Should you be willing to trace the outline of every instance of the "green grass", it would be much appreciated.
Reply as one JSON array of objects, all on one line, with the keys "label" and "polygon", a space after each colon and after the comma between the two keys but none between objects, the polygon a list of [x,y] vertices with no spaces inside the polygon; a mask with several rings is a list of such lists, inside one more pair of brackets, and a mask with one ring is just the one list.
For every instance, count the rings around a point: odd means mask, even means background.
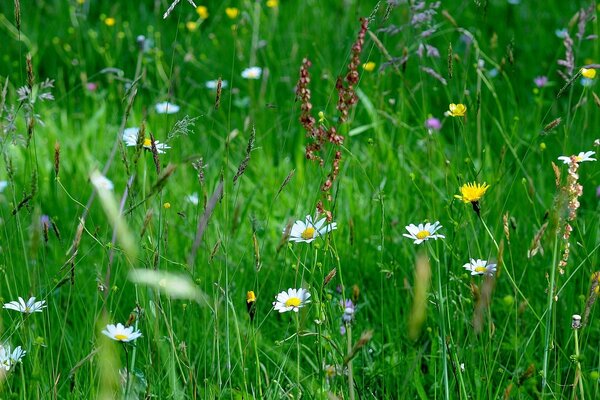
[{"label": "green grass", "polygon": [[[562,275],[557,267],[564,250],[563,230],[567,215],[567,196],[556,186],[552,163],[559,167],[561,187],[567,185],[567,167],[557,157],[595,149],[600,121],[597,80],[585,88],[578,77],[557,97],[566,82],[558,73],[566,49],[554,31],[567,27],[574,42],[574,76],[582,66],[600,61],[598,40],[578,39],[577,5],[569,2],[445,2],[424,28],[409,24],[415,13],[404,3],[386,12],[386,2],[330,2],[281,0],[275,9],[262,2],[204,2],[210,16],[205,20],[184,0],[163,20],[169,2],[97,2],[23,1],[17,30],[12,1],[0,7],[0,84],[8,83],[4,109],[0,108],[0,178],[9,184],[0,194],[0,298],[3,303],[32,295],[47,302],[47,308],[30,316],[2,308],[0,316],[1,341],[28,352],[0,381],[0,398],[191,398],[431,399],[436,398],[596,398],[600,396],[599,330],[597,304],[589,307],[589,322],[575,334],[570,317],[585,312],[594,273],[599,270],[600,218],[598,162],[582,162],[578,172],[583,191],[570,239],[570,257]],[[324,146],[324,166],[305,159],[306,134],[299,121],[301,103],[294,94],[304,57],[310,58],[312,116],[323,110],[325,127],[336,126],[345,139],[342,147]],[[327,206],[338,229],[311,244],[281,242],[286,225],[314,212],[337,149],[343,156]],[[338,124],[336,78],[345,75],[362,16],[372,16],[360,59],[377,63],[372,73],[359,68],[358,104],[350,110],[349,122]],[[27,85],[26,54],[31,54],[35,84],[54,78],[53,101],[36,101],[31,108],[39,117],[28,141],[27,102],[19,102],[17,89]],[[161,173],[176,168],[162,183],[151,153],[122,145],[121,128],[142,125],[157,139],[172,147],[159,157]],[[272,304],[279,291],[303,287],[311,292],[311,302],[298,313],[274,311]],[[403,235],[406,224],[441,221],[444,238],[417,245]],[[130,318],[143,337],[123,347],[100,334],[108,323],[124,323]],[[190,291],[178,296],[173,281],[145,284],[129,279],[135,268],[174,273]],[[491,184],[480,202],[481,217],[455,197],[465,182]],[[462,267],[470,258],[492,260],[500,264],[494,279],[471,275]],[[89,176],[98,168],[115,184],[113,192],[95,192]],[[199,225],[215,192],[214,206],[196,253],[192,258]],[[342,299],[352,299],[357,308],[342,336]],[[229,82],[215,110],[215,93],[203,85],[219,77]],[[167,100],[182,107],[177,114],[156,114],[154,104]],[[261,80],[244,80],[239,74],[252,64],[264,68]],[[416,55],[420,40],[440,50],[438,58]],[[547,227],[539,242],[544,251],[528,258],[533,239],[546,221]],[[450,103],[466,104],[466,117],[444,117]],[[251,289],[257,297],[254,320],[250,321],[245,298]],[[441,131],[429,133],[423,124],[431,115],[443,121]],[[173,129],[184,116],[194,119],[186,134]],[[47,215],[61,235],[49,228],[47,242],[40,218]],[[239,7],[240,15],[233,21],[224,14],[226,6]],[[596,20],[587,22],[584,36],[599,34]],[[534,76],[549,76],[548,86],[535,90]],[[135,40],[141,34],[151,41],[147,51],[141,51]],[[383,50],[398,60],[397,66],[378,70],[387,60]],[[233,178],[248,154],[248,166],[234,185]],[[55,144],[60,144],[60,171],[55,176]],[[437,31],[423,40],[419,34],[435,25]],[[324,287],[323,280],[333,268],[337,275]],[[202,180],[192,164],[202,159]],[[247,155],[247,145],[254,130],[256,142]],[[452,47],[452,77],[448,65],[448,47]],[[424,67],[435,71],[447,84],[433,77]],[[197,192],[198,206],[186,199]],[[560,116],[559,126],[543,129]],[[190,20],[198,23],[194,31],[185,26]],[[394,35],[384,28],[403,27]]]}]

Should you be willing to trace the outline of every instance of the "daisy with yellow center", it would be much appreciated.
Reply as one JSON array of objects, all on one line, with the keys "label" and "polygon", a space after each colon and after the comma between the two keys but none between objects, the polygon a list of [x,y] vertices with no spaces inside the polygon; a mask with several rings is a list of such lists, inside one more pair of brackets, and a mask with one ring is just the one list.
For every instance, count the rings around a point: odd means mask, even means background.
[{"label": "daisy with yellow center", "polygon": [[481,184],[474,182],[472,183],[467,183],[460,187],[459,190],[461,194],[459,195],[455,195],[454,197],[461,200],[465,203],[473,203],[479,201],[483,196],[487,190],[490,186],[485,183]]},{"label": "daisy with yellow center", "polygon": [[414,240],[414,244],[420,244],[425,241],[432,239],[445,238],[445,236],[440,234],[435,233],[442,227],[438,220],[432,224],[431,223],[419,224],[420,225],[410,224],[404,228],[410,233],[402,235],[408,238]]},{"label": "daisy with yellow center", "polygon": [[297,220],[290,230],[289,241],[296,242],[302,242],[309,243],[313,241],[318,237],[322,236],[338,228],[336,223],[326,224],[326,219],[322,218],[315,223],[311,215],[306,215],[305,221]]},{"label": "daisy with yellow center", "polygon": [[310,303],[310,293],[306,290],[302,288],[296,289],[289,288],[287,292],[283,291],[276,296],[276,300],[273,304],[274,309],[281,313],[285,312],[290,311],[298,312],[300,308],[304,307],[306,304]]},{"label": "daisy with yellow center", "polygon": [[573,162],[579,163],[584,162],[592,161],[596,161],[596,159],[591,157],[596,153],[593,151],[588,151],[586,152],[581,152],[577,155],[569,156],[562,156],[558,157],[558,160],[560,160],[564,163],[569,165]]},{"label": "daisy with yellow center", "polygon": [[[134,127],[124,129],[123,134],[123,140],[128,147],[133,146],[133,147],[137,146],[139,132],[139,128]],[[161,154],[165,153],[165,150],[171,148],[168,145],[159,141],[155,140],[155,146],[158,153]],[[152,150],[152,143],[150,138],[145,137],[142,145],[145,149]]]},{"label": "daisy with yellow center", "polygon": [[18,301],[12,301],[3,305],[3,309],[8,309],[18,311],[25,314],[30,314],[36,312],[42,312],[43,309],[46,308],[46,304],[45,300],[35,302],[36,298],[31,296],[26,303],[22,297],[18,297]]},{"label": "daisy with yellow center", "polygon": [[253,66],[248,68],[247,68],[242,71],[241,76],[246,79],[251,79],[255,80],[260,79],[260,78],[262,74],[262,68],[261,68],[257,66]]},{"label": "daisy with yellow center", "polygon": [[449,111],[446,113],[450,116],[455,117],[461,117],[465,115],[467,110],[466,106],[464,104],[460,103],[456,104],[452,103],[449,106]]},{"label": "daisy with yellow center", "polygon": [[581,68],[581,70],[580,71],[582,76],[588,79],[594,79],[596,76],[596,70],[593,68]]},{"label": "daisy with yellow center", "polygon": [[123,342],[130,342],[142,336],[141,332],[134,330],[134,326],[126,327],[123,324],[119,323],[116,326],[112,324],[107,325],[105,329],[101,332],[106,336],[116,341]]},{"label": "daisy with yellow center", "polygon": [[466,270],[471,272],[471,275],[482,275],[493,276],[496,271],[497,264],[493,263],[489,263],[489,261],[479,259],[475,260],[476,259],[470,259],[470,262],[463,265]]}]

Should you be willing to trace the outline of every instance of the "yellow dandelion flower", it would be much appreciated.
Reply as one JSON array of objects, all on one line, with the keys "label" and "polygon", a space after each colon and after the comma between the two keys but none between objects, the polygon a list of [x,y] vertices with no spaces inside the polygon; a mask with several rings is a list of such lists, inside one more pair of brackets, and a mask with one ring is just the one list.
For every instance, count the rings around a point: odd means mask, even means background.
[{"label": "yellow dandelion flower", "polygon": [[270,8],[274,8],[278,7],[279,1],[277,0],[267,0],[266,5]]},{"label": "yellow dandelion flower", "polygon": [[198,6],[196,9],[196,11],[201,19],[207,19],[209,15],[208,10],[206,6]]},{"label": "yellow dandelion flower", "polygon": [[596,70],[592,68],[581,68],[581,75],[586,78],[589,79],[594,79],[596,75]]},{"label": "yellow dandelion flower", "polygon": [[188,21],[187,23],[186,21],[186,27],[189,31],[193,32],[194,31],[197,29],[198,25],[196,22],[192,21]]},{"label": "yellow dandelion flower", "polygon": [[454,197],[461,200],[465,203],[473,203],[479,201],[483,196],[489,187],[486,183],[481,184],[475,183],[468,183],[459,188],[461,195],[455,195]]},{"label": "yellow dandelion flower", "polygon": [[460,117],[465,115],[467,110],[466,106],[464,104],[460,103],[456,104],[452,103],[449,106],[448,116],[449,115],[455,117]]},{"label": "yellow dandelion flower", "polygon": [[116,22],[115,18],[109,17],[107,17],[104,21],[105,25],[109,26],[110,27],[114,26],[116,23]]},{"label": "yellow dandelion flower", "polygon": [[238,8],[233,7],[229,7],[225,9],[225,12],[229,19],[236,19],[238,16],[240,12]]},{"label": "yellow dandelion flower", "polygon": [[375,69],[376,65],[376,63],[371,61],[368,62],[362,65],[363,70],[364,70],[367,72],[371,72]]}]

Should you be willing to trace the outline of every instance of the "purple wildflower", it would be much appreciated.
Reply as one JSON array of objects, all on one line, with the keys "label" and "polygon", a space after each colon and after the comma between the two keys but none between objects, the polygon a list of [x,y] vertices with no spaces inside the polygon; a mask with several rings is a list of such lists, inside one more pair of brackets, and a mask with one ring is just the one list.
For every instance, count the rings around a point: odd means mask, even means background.
[{"label": "purple wildflower", "polygon": [[440,120],[434,117],[429,117],[425,122],[425,127],[430,131],[438,131],[441,129],[442,125]]},{"label": "purple wildflower", "polygon": [[548,77],[546,76],[536,76],[533,81],[536,86],[536,87],[541,88],[545,87],[548,83]]}]

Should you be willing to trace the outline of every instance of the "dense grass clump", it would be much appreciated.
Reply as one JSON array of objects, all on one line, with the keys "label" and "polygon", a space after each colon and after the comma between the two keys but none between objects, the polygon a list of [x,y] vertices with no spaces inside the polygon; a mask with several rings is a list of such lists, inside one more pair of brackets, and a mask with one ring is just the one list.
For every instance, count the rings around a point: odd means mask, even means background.
[{"label": "dense grass clump", "polygon": [[88,0],[15,2],[0,7],[0,265],[4,278],[0,283],[0,397],[30,399],[145,398],[325,399],[542,398],[596,398],[600,396],[599,310],[595,302],[600,290],[600,171],[597,158],[600,145],[598,9],[592,2],[460,1],[209,1],[97,2]]}]

